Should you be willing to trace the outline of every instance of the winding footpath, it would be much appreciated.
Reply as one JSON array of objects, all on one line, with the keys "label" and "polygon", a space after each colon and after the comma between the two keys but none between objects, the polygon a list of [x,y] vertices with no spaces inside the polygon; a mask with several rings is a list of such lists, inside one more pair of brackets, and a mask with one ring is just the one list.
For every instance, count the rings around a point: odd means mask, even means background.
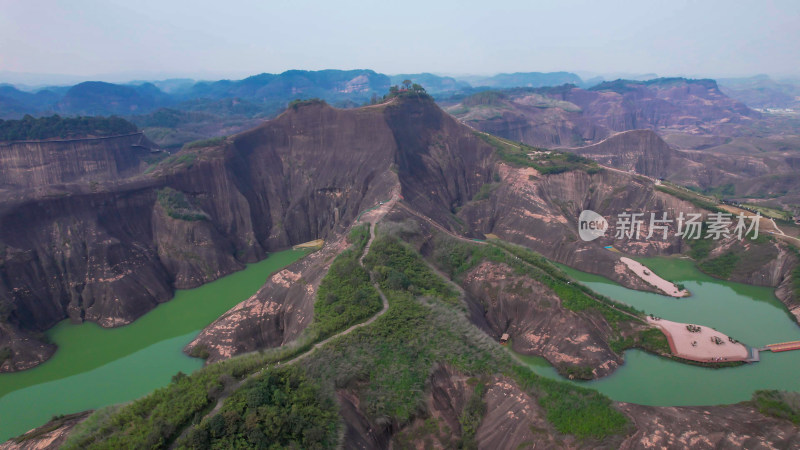
[{"label": "winding footpath", "polygon": [[473,239],[458,235],[442,226],[426,216],[414,210],[403,203],[399,202],[397,205],[409,213],[424,221],[432,226],[438,230],[445,233],[450,236],[454,238],[462,241],[481,245],[485,245],[487,243],[484,241]]},{"label": "winding footpath", "polygon": [[[334,340],[347,335],[360,328],[370,325],[387,312],[389,308],[389,303],[387,298],[380,288],[379,284],[376,281],[373,285],[377,291],[382,301],[382,309],[366,321],[354,325],[315,344],[305,352],[294,356],[287,360],[277,362],[266,366],[260,370],[249,375],[226,389],[223,395],[218,398],[214,407],[197,423],[201,423],[219,413],[226,399],[246,382],[251,379],[261,375],[268,369],[293,364],[307,357]],[[359,260],[360,265],[366,269],[363,260],[368,253],[372,243],[375,238],[375,224],[376,220],[368,222],[370,226],[370,237]],[[188,425],[179,436],[170,446],[170,448],[177,448],[177,443],[183,440],[192,427]]]}]

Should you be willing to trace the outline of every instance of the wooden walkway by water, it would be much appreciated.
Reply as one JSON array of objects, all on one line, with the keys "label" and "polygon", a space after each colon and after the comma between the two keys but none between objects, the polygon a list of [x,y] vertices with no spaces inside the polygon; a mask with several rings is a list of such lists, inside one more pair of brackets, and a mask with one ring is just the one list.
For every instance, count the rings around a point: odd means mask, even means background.
[{"label": "wooden walkway by water", "polygon": [[769,351],[777,353],[777,352],[781,352],[795,350],[800,350],[800,341],[792,341],[788,342],[774,344],[770,344],[760,348],[750,348],[750,356],[747,360],[747,362],[760,362],[760,352]]},{"label": "wooden walkway by water", "polygon": [[800,350],[800,341],[790,341],[792,342],[787,342],[767,345],[766,348],[773,352],[781,352],[793,350]]}]

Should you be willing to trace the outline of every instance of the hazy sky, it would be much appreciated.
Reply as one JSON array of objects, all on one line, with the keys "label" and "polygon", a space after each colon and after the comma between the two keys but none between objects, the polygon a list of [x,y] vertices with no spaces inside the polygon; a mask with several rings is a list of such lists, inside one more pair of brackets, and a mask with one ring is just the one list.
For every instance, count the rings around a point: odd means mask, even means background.
[{"label": "hazy sky", "polygon": [[237,77],[264,72],[281,72],[288,69],[370,68],[383,73],[428,72],[456,74],[487,74],[518,71],[569,71],[655,73],[660,75],[719,76],[759,74],[800,75],[800,0],[656,1],[485,1],[426,1],[372,2],[341,0],[332,1],[138,0],[72,0],[66,1],[0,0],[0,72],[53,73],[95,78],[188,76],[204,78]]}]

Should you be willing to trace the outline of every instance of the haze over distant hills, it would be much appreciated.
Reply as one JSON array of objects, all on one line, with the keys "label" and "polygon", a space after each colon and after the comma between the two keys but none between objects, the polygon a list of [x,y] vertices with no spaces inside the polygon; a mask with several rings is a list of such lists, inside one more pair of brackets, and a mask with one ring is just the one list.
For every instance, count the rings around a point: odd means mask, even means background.
[{"label": "haze over distant hills", "polygon": [[[223,409],[250,389],[244,378],[267,363],[223,373],[220,384],[207,383],[202,375],[228,367],[224,361],[236,356],[261,358],[336,334],[342,340],[356,322],[364,325],[349,342],[364,349],[344,355],[321,340],[307,354],[309,380],[329,390],[331,429],[345,448],[384,448],[411,435],[420,419],[437,414],[429,395],[451,406],[465,398],[467,378],[485,377],[487,406],[499,387],[528,382],[500,366],[507,353],[481,349],[509,333],[514,352],[542,357],[563,377],[601,379],[620,369],[630,346],[671,358],[669,342],[642,314],[580,289],[546,259],[613,280],[629,288],[654,291],[646,280],[630,276],[621,256],[689,255],[702,268],[723,279],[771,287],[791,317],[800,317],[797,252],[786,243],[794,237],[740,242],[732,238],[702,252],[678,236],[660,241],[615,240],[612,233],[593,242],[575,237],[575,220],[584,208],[608,217],[623,210],[715,211],[716,196],[775,213],[787,232],[800,203],[798,128],[787,113],[760,112],[725,94],[714,80],[677,78],[603,81],[588,88],[576,74],[510,74],[466,81],[426,73],[389,76],[369,70],[263,73],[240,80],[197,82],[184,79],[118,84],[94,81],[32,92],[2,86],[3,106],[24,119],[0,121],[0,206],[0,371],[30,370],[61,351],[42,334],[64,319],[113,327],[129,324],[174,296],[175,291],[211,282],[292,245],[325,240],[321,250],[268,278],[260,290],[206,326],[183,351],[207,358],[208,367],[189,376],[180,374],[163,390],[110,414],[123,428],[97,427],[73,437],[118,447],[145,447],[144,442],[202,443],[227,436],[205,432],[212,420],[245,420],[246,414]],[[515,448],[529,441],[557,448],[563,435],[575,442],[585,426],[596,427],[587,446],[615,447],[655,426],[672,437],[688,431],[684,423],[663,423],[676,412],[697,424],[693,409],[668,410],[619,403],[593,393],[603,410],[562,429],[542,411],[526,417],[516,404],[487,407],[476,432],[463,432],[459,419],[469,407],[453,407],[443,439],[476,439],[478,448]],[[798,435],[797,428],[741,404],[716,408],[736,418],[690,426],[688,433],[714,434],[723,429],[746,434],[750,423],[787,432],[764,432],[778,448]],[[401,373],[419,370],[412,384],[375,384],[383,391],[403,394],[403,408],[385,412],[366,405],[377,404],[361,373]],[[182,411],[132,427],[131,409],[155,417],[174,404]],[[496,398],[524,398],[533,406],[544,391],[529,387]],[[62,115],[119,114],[126,118],[52,116],[34,119],[29,108]],[[558,396],[571,405],[585,394],[559,384]],[[493,363],[460,369],[457,362],[476,355]],[[614,427],[590,425],[610,414],[618,418]],[[198,402],[187,402],[183,388],[197,387]],[[518,423],[525,425],[513,433],[493,432]],[[390,357],[373,357],[388,341]],[[391,360],[389,369],[369,365]],[[353,363],[352,354],[370,356]],[[530,434],[533,424],[545,431]]]},{"label": "haze over distant hills", "polygon": [[[242,133],[190,145],[168,156],[138,132],[71,140],[7,142],[0,154],[0,186],[4,193],[0,218],[0,343],[3,371],[25,371],[62,352],[40,334],[65,319],[113,327],[129,324],[174,296],[174,290],[199,286],[239,270],[277,250],[321,238],[323,249],[269,277],[257,292],[206,327],[183,351],[208,358],[208,368],[180,375],[156,393],[108,412],[110,424],[73,432],[80,449],[95,443],[112,447],[166,447],[165,442],[202,448],[231,436],[254,443],[259,437],[239,430],[205,432],[215,423],[244,423],[251,414],[230,408],[233,401],[251,402],[253,383],[270,376],[274,352],[297,348],[310,386],[323,386],[307,403],[327,406],[325,418],[329,439],[345,448],[385,448],[419,435],[449,449],[455,439],[475,439],[475,448],[518,448],[529,441],[560,449],[565,441],[596,448],[626,448],[622,442],[639,443],[654,428],[673,441],[683,435],[752,436],[757,428],[774,448],[796,440],[800,430],[783,419],[766,416],[746,404],[670,409],[615,402],[592,391],[533,376],[495,343],[505,332],[515,337],[508,345],[517,353],[545,358],[559,374],[572,379],[601,379],[621,369],[627,348],[646,348],[656,358],[671,358],[669,342],[640,312],[581,288],[546,259],[607,277],[629,288],[654,291],[645,280],[627,274],[622,254],[645,256],[688,254],[685,242],[678,236],[663,241],[613,240],[613,234],[591,242],[576,238],[575,219],[584,207],[608,217],[622,210],[702,211],[704,204],[680,191],[666,190],[651,178],[696,163],[697,174],[716,163],[672,150],[651,129],[625,132],[573,153],[535,149],[476,130],[488,121],[461,123],[418,88],[393,90],[376,105],[339,110],[319,100],[296,102],[278,117]],[[668,80],[610,82],[588,90],[572,86],[487,91],[468,97],[467,108],[539,106],[560,121],[581,110],[595,127],[615,131],[633,126],[696,127],[724,119],[749,123],[757,113],[720,93],[712,80]],[[797,258],[787,244],[767,239],[743,243],[732,239],[691,257],[712,269],[721,251],[734,256],[721,278],[776,288],[776,296],[796,318],[800,310],[793,286]],[[558,398],[564,410],[581,412],[591,394],[592,414],[554,420],[542,400]],[[458,421],[482,395],[485,401],[470,432]],[[441,413],[448,431],[420,431],[420,423]],[[254,92],[247,82],[202,87],[221,92]],[[746,174],[757,166],[735,164],[720,169]],[[63,425],[61,421],[31,433],[30,441]],[[266,76],[251,84],[263,89],[280,78]],[[153,90],[152,86],[122,92],[135,98]],[[710,407],[724,417],[712,423],[703,418]],[[47,128],[60,128],[58,117],[20,122],[53,122]],[[486,394],[470,386],[470,380],[486,384]],[[397,398],[391,410],[381,406],[384,398]],[[392,374],[413,374],[396,384]],[[306,352],[303,342],[319,343]]]},{"label": "haze over distant hills", "polygon": [[766,75],[758,75],[753,77],[741,78],[724,78],[717,80],[722,91],[726,94],[741,101],[754,108],[787,108],[796,109],[800,108],[800,79],[773,79]]},{"label": "haze over distant hills", "polygon": [[[571,84],[584,88],[590,88],[600,83],[620,79],[643,81],[658,78],[657,74],[594,74],[586,71],[583,78],[572,72],[529,72],[503,73],[490,76],[465,75],[461,76],[445,76],[428,73],[385,75],[371,70],[322,70],[318,71],[290,70],[279,74],[264,73],[237,80],[198,81],[190,78],[142,79],[123,83],[91,80],[81,81],[74,77],[64,78],[73,81],[60,85],[42,85],[37,82],[42,76],[0,72],[0,118],[16,118],[26,114],[38,115],[52,113],[82,115],[118,114],[123,115],[143,114],[162,107],[196,110],[197,106],[188,107],[182,102],[236,98],[258,105],[261,112],[271,114],[283,109],[288,101],[297,98],[319,97],[335,105],[346,107],[367,102],[373,93],[383,95],[390,84],[399,85],[406,79],[424,86],[428,92],[441,97],[475,89],[503,89],[519,87],[533,88]],[[797,103],[799,79],[773,79],[764,74],[748,78],[723,78],[718,80],[724,92],[752,107],[788,107]]]},{"label": "haze over distant hills", "polygon": [[[27,85],[0,84],[0,119],[16,119],[25,115],[44,116],[55,114],[68,116],[117,115],[125,117],[144,129],[150,138],[163,147],[176,148],[189,141],[239,132],[276,115],[295,99],[322,98],[334,107],[347,108],[373,102],[387,91],[390,85],[400,85],[406,80],[422,85],[439,102],[449,102],[488,90],[523,88],[542,88],[552,86],[571,85],[586,89],[617,78],[610,78],[621,74],[601,75],[586,73],[586,81],[573,72],[535,72],[500,74],[492,76],[444,76],[428,73],[386,75],[370,70],[325,70],[315,71],[291,70],[278,74],[264,73],[236,80],[199,81],[183,78],[148,81],[140,80],[123,84],[100,81],[84,81],[73,85],[30,88],[40,77],[32,77]],[[725,79],[721,84],[723,92],[755,108],[788,108],[796,106],[799,88],[791,80],[778,82],[763,75],[749,79]],[[632,81],[643,81],[655,78],[655,74],[626,74]],[[13,80],[19,79],[2,72],[0,79]]]}]

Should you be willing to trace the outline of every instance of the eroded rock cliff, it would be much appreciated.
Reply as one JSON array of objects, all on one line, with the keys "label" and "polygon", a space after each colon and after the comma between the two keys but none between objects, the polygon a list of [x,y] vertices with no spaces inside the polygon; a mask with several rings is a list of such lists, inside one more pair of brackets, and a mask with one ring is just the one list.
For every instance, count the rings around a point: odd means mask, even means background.
[{"label": "eroded rock cliff", "polygon": [[[398,182],[410,202],[444,220],[450,216],[450,210],[470,199],[489,176],[493,150],[427,99],[397,99],[383,105],[344,111],[316,102],[295,106],[276,119],[210,147],[186,149],[144,170],[144,163],[114,164],[117,147],[106,149],[94,173],[76,161],[101,157],[71,143],[61,143],[62,156],[52,159],[40,152],[29,165],[8,166],[4,176],[9,180],[27,179],[20,174],[36,166],[35,190],[26,185],[7,184],[13,193],[0,209],[0,294],[6,323],[15,329],[39,332],[66,318],[94,321],[104,326],[125,325],[172,296],[173,289],[193,287],[217,278],[265,257],[268,252],[311,240],[331,237],[346,230],[362,210],[388,199]],[[5,333],[0,348],[11,347],[13,359],[24,358],[7,339],[15,333]],[[60,144],[50,143],[15,149],[15,155]],[[42,359],[41,354],[24,363],[7,364],[2,368],[29,367]],[[258,344],[283,342],[280,338],[253,341]],[[166,189],[176,193],[172,200],[163,200]],[[56,181],[43,191],[38,186],[49,181]]]}]

